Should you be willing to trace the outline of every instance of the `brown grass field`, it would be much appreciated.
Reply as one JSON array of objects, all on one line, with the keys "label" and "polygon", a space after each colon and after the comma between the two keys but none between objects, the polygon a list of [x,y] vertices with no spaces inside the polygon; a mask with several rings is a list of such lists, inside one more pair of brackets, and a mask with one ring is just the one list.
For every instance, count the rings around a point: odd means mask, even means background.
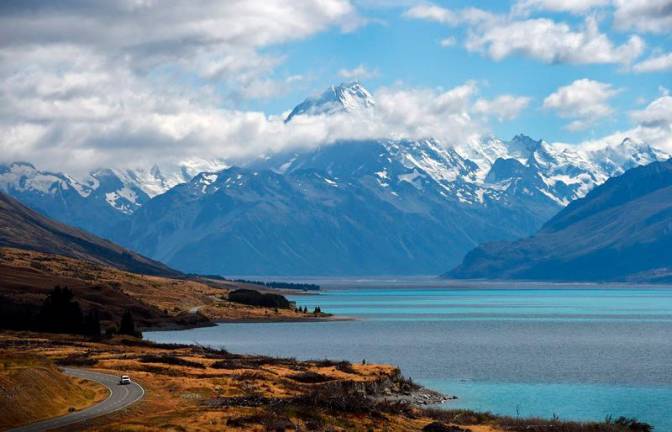
[{"label": "brown grass field", "polygon": [[216,282],[203,280],[142,275],[123,271],[115,268],[73,258],[13,248],[0,248],[0,295],[15,302],[39,305],[50,290],[56,285],[69,286],[84,309],[99,309],[103,321],[118,321],[125,309],[130,310],[141,327],[159,328],[164,327],[174,328],[206,325],[212,321],[283,320],[307,320],[326,317],[300,313],[290,309],[279,309],[254,307],[226,301],[229,290],[239,288],[258,288],[249,285],[220,281]]},{"label": "brown grass field", "polygon": [[105,387],[97,383],[66,376],[55,366],[53,362],[41,356],[28,354],[15,355],[3,352],[0,362],[0,417],[0,430],[45,418],[64,415],[73,410],[79,410],[106,398],[109,393]]},{"label": "brown grass field", "polygon": [[[120,338],[94,341],[74,336],[3,331],[0,335],[0,384],[0,410],[3,414],[1,427],[62,413],[69,407],[81,408],[101,398],[100,389],[85,382],[64,382],[54,365],[78,366],[118,375],[128,374],[146,389],[145,399],[121,412],[96,419],[89,423],[69,426],[66,430],[132,431],[421,431],[431,423],[439,422],[442,431],[501,432],[508,431],[557,432],[643,432],[647,429],[610,423],[576,423],[535,419],[513,419],[462,410],[435,410],[416,407],[404,402],[388,402],[380,396],[406,394],[414,385],[402,377],[397,368],[387,365],[365,365],[328,361],[300,361],[257,356],[238,355],[197,346],[159,345],[131,338]],[[25,407],[15,402],[15,392],[5,390],[18,387],[35,389],[22,398],[29,400]],[[65,385],[66,391],[58,390]]]}]

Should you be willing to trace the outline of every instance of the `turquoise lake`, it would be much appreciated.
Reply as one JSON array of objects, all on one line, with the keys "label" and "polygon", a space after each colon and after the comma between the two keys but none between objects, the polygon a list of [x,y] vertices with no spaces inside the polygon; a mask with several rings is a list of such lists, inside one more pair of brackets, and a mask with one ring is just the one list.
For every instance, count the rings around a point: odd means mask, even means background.
[{"label": "turquoise lake", "polygon": [[444,406],[475,409],[516,416],[558,416],[563,419],[602,420],[608,415],[636,417],[655,426],[655,431],[672,432],[672,289],[575,286],[555,287],[528,285],[523,289],[500,285],[481,287],[447,285],[428,279],[415,281],[368,282],[364,281],[321,281],[325,290],[319,295],[290,297],[301,306],[320,306],[324,311],[356,319],[336,322],[222,324],[215,327],[178,331],[144,333],[147,339],[162,342],[193,343],[222,347],[234,352],[314,359],[328,358],[397,364],[404,374],[429,387],[460,398]]}]

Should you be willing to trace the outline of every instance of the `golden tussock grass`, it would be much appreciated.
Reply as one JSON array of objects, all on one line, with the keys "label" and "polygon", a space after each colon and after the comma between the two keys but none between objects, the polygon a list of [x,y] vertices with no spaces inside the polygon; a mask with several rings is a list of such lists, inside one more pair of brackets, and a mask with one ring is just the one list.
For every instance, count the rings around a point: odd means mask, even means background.
[{"label": "golden tussock grass", "polygon": [[15,355],[3,353],[0,362],[0,417],[0,429],[3,429],[32,422],[42,419],[66,414],[72,410],[80,410],[106,398],[108,394],[108,389],[98,383],[66,376],[50,361],[35,355]]}]

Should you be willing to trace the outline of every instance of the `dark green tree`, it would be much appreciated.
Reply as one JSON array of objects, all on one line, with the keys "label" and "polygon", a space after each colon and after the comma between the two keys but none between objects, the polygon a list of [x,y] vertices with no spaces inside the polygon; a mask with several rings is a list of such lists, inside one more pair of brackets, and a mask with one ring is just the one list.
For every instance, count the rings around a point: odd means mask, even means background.
[{"label": "dark green tree", "polygon": [[88,336],[95,337],[99,337],[101,334],[101,328],[99,315],[97,310],[93,310],[88,313],[84,319],[83,330],[84,334]]},{"label": "dark green tree", "polygon": [[56,333],[72,333],[79,334],[83,333],[83,315],[79,303],[75,301],[73,293],[69,288],[65,287],[56,286],[48,295],[43,304],[37,318],[37,326],[38,330]]},{"label": "dark green tree", "polygon": [[142,337],[141,332],[137,330],[135,324],[134,319],[130,311],[126,310],[123,315],[120,324],[118,332],[120,334],[129,335],[131,336]]}]

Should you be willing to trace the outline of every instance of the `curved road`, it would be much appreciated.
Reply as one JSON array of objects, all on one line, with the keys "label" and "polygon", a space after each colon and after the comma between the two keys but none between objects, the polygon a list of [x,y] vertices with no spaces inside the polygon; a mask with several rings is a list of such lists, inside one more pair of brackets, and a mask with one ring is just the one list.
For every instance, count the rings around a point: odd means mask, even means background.
[{"label": "curved road", "polygon": [[107,387],[110,393],[107,399],[91,407],[59,417],[44,420],[24,426],[11,429],[7,432],[37,432],[62,427],[112,413],[129,406],[138,401],[144,396],[144,389],[138,384],[134,382],[127,385],[119,385],[119,376],[116,376],[82,369],[66,368],[62,368],[65,374],[75,377],[95,381]]}]

